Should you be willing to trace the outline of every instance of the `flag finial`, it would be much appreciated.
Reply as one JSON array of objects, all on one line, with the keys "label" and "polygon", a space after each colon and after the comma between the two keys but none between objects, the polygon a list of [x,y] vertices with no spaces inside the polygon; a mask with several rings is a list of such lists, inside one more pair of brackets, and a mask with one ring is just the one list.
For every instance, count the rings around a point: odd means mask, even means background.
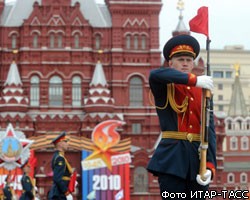
[{"label": "flag finial", "polygon": [[177,8],[180,12],[180,16],[182,16],[182,12],[184,9],[184,1],[182,0],[178,0],[177,7]]}]

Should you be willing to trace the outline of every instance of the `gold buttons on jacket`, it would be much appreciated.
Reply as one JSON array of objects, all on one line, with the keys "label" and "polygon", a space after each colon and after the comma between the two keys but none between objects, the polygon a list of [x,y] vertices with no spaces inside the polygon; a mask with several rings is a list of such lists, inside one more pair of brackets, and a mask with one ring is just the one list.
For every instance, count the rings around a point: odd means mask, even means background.
[{"label": "gold buttons on jacket", "polygon": [[194,99],[193,97],[190,98],[192,102]]},{"label": "gold buttons on jacket", "polygon": [[190,90],[190,86],[187,86],[187,89]]},{"label": "gold buttons on jacket", "polygon": [[192,125],[190,125],[189,128],[192,128]]}]

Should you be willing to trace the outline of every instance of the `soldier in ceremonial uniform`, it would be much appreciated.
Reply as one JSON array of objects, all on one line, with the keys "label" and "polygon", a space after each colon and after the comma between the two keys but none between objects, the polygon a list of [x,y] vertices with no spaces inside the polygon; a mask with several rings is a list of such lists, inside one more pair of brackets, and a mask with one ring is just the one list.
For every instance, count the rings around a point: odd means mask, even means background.
[{"label": "soldier in ceremonial uniform", "polygon": [[49,200],[73,200],[73,198],[69,190],[69,184],[72,172],[72,168],[68,162],[64,155],[65,151],[68,149],[68,145],[65,132],[63,132],[51,142],[55,145],[56,151],[53,156],[51,166],[52,166],[53,174],[53,184],[48,196]]},{"label": "soldier in ceremonial uniform", "polygon": [[11,187],[10,186],[11,181],[11,177],[9,173],[5,179],[5,183],[6,182],[5,186],[3,190],[4,198],[2,199],[7,200],[12,200],[13,195],[13,191]]},{"label": "soldier in ceremonial uniform", "polygon": [[[189,35],[179,35],[170,39],[164,46],[163,53],[169,67],[163,67],[150,71],[149,82],[159,120],[161,131],[161,139],[147,167],[148,171],[157,176],[160,188],[162,199],[182,199],[186,195],[186,199],[190,199],[190,195],[197,191],[207,191],[210,182],[215,173],[216,163],[216,137],[214,129],[213,113],[210,111],[210,120],[207,156],[205,179],[202,179],[199,173],[200,160],[199,157],[200,143],[201,121],[202,88],[213,90],[213,81],[211,77],[206,75],[198,76],[191,73],[194,66],[194,59],[198,56],[200,49],[198,41],[193,37]],[[192,198],[193,199],[204,199],[202,194]],[[185,193],[184,196],[178,196],[178,193]],[[211,102],[211,111],[212,109],[212,100]],[[167,195],[172,194],[171,197]]]},{"label": "soldier in ceremonial uniform", "polygon": [[34,183],[33,179],[29,176],[30,172],[30,166],[27,160],[22,166],[21,169],[22,167],[23,172],[24,172],[22,177],[21,180],[21,184],[23,189],[22,194],[20,198],[20,200],[34,200]]}]

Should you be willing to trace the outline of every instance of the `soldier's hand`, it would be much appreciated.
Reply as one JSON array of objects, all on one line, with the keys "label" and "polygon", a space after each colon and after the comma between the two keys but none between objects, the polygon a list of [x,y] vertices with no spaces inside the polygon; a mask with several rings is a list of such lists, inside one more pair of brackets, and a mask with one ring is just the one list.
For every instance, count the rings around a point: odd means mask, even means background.
[{"label": "soldier's hand", "polygon": [[213,80],[211,76],[203,75],[201,76],[197,76],[196,88],[197,87],[198,87],[211,90],[212,91],[214,87],[213,82]]},{"label": "soldier's hand", "polygon": [[199,174],[196,176],[196,180],[199,185],[205,186],[209,184],[211,182],[212,174],[211,170],[207,169],[205,174],[204,175],[204,179],[206,180],[203,180]]},{"label": "soldier's hand", "polygon": [[73,196],[70,194],[69,193],[66,197],[67,200],[73,200]]}]

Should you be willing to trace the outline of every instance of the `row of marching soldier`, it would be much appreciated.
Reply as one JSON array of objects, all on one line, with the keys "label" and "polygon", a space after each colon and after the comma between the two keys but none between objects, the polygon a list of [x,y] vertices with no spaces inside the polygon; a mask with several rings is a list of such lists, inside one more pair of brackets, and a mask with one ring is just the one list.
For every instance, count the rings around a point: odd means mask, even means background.
[{"label": "row of marching soldier", "polygon": [[[67,160],[64,155],[65,151],[67,151],[68,147],[68,141],[66,138],[66,134],[67,133],[63,132],[51,142],[54,144],[56,150],[54,154],[51,162],[51,166],[53,171],[53,183],[51,188],[47,195],[47,200],[73,200],[72,192],[73,192],[75,187],[76,181],[76,175],[73,171],[72,168]],[[22,189],[22,193],[19,200],[39,200],[37,188],[34,183],[34,179],[30,177],[30,165],[28,160],[21,166],[23,173],[21,180]],[[0,188],[0,200],[16,200],[16,196],[12,187],[11,186],[11,182],[13,182],[11,174],[8,174],[5,179],[5,184],[4,188]]]}]

